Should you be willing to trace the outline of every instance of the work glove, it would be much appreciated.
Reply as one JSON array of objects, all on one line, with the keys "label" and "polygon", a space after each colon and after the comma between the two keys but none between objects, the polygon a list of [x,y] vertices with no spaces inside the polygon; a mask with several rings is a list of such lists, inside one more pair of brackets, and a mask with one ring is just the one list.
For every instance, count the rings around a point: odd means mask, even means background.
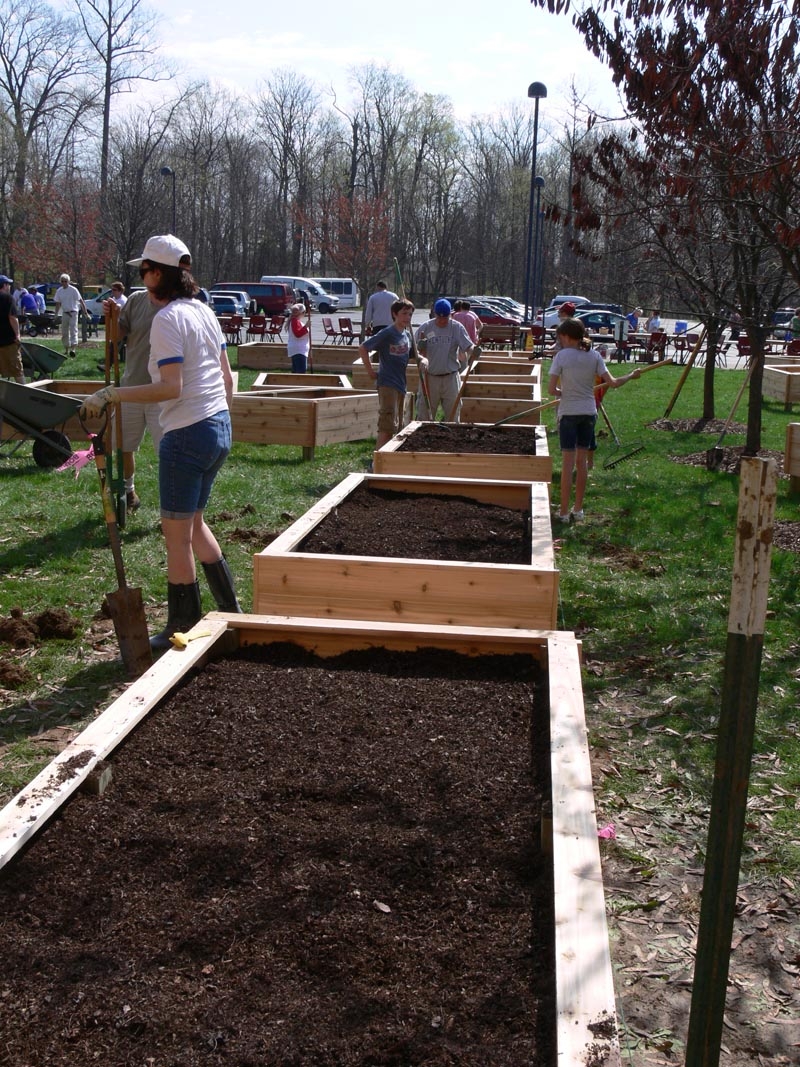
[{"label": "work glove", "polygon": [[98,391],[85,399],[82,404],[80,409],[80,413],[84,418],[100,416],[109,404],[116,402],[118,395],[116,387],[112,385],[108,385]]}]

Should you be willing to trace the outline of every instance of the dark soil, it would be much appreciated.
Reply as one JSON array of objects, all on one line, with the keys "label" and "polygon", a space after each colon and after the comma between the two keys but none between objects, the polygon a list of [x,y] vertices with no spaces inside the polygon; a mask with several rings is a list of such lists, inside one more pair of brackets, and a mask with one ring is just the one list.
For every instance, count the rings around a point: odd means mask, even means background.
[{"label": "dark soil", "polygon": [[510,564],[531,564],[529,513],[455,496],[419,493],[402,493],[360,485],[334,510],[330,512],[298,546],[299,551],[324,554],[361,555],[403,558]]},{"label": "dark soil", "polygon": [[528,657],[465,657],[433,651],[411,655],[375,650],[322,661],[291,646],[273,646],[210,665],[159,708],[113,758],[114,782],[100,798],[80,793],[0,881],[2,1063],[8,1067],[145,1064],[190,1067],[209,1064],[395,1067],[462,1065],[555,1067],[551,873],[536,843],[539,819],[549,788],[546,710]]},{"label": "dark soil", "polygon": [[48,639],[72,639],[75,635],[80,621],[63,609],[47,609],[39,613],[26,617],[21,607],[13,607],[7,617],[0,617],[0,687],[12,690],[28,683],[32,673],[14,658],[13,654],[33,648]]},{"label": "dark soil", "polygon": [[413,452],[421,451],[439,453],[536,455],[536,438],[533,430],[516,427],[505,429],[469,424],[442,424],[426,422],[404,437],[398,451]]}]

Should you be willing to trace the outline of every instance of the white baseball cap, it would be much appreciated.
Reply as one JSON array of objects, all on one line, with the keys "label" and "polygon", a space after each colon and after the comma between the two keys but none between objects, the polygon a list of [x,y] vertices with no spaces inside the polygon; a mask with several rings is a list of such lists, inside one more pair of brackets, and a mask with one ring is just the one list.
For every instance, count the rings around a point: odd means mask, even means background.
[{"label": "white baseball cap", "polygon": [[126,262],[130,265],[137,266],[146,261],[167,266],[178,267],[182,265],[181,261],[187,259],[191,264],[191,254],[185,244],[172,234],[151,236],[147,241],[142,255],[138,258]]}]

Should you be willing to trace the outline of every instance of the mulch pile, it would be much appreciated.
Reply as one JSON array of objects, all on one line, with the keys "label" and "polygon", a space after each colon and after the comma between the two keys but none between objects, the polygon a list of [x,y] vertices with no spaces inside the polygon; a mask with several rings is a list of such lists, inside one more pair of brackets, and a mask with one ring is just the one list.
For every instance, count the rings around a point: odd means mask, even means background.
[{"label": "mulch pile", "polygon": [[322,661],[292,646],[270,646],[209,665],[160,707],[114,757],[114,782],[100,798],[79,794],[0,881],[0,1006],[3,1016],[3,1062],[7,1067],[146,1064],[314,1067],[443,1065],[555,1067],[552,890],[550,864],[538,846],[538,826],[549,787],[546,711],[537,671],[528,657],[469,657],[438,651],[404,654],[373,650]]}]

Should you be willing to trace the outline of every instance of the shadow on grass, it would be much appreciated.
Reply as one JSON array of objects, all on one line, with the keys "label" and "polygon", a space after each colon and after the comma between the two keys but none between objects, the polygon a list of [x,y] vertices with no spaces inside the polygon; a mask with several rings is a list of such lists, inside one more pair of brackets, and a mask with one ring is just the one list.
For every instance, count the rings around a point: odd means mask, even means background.
[{"label": "shadow on grass", "polygon": [[[0,578],[17,574],[30,567],[52,561],[53,557],[68,558],[88,549],[106,549],[109,545],[107,528],[101,513],[102,505],[98,494],[98,515],[96,520],[87,518],[57,531],[17,542],[0,554]],[[136,527],[126,526],[123,536],[123,543],[133,544],[149,536],[151,531],[146,527]]]}]

